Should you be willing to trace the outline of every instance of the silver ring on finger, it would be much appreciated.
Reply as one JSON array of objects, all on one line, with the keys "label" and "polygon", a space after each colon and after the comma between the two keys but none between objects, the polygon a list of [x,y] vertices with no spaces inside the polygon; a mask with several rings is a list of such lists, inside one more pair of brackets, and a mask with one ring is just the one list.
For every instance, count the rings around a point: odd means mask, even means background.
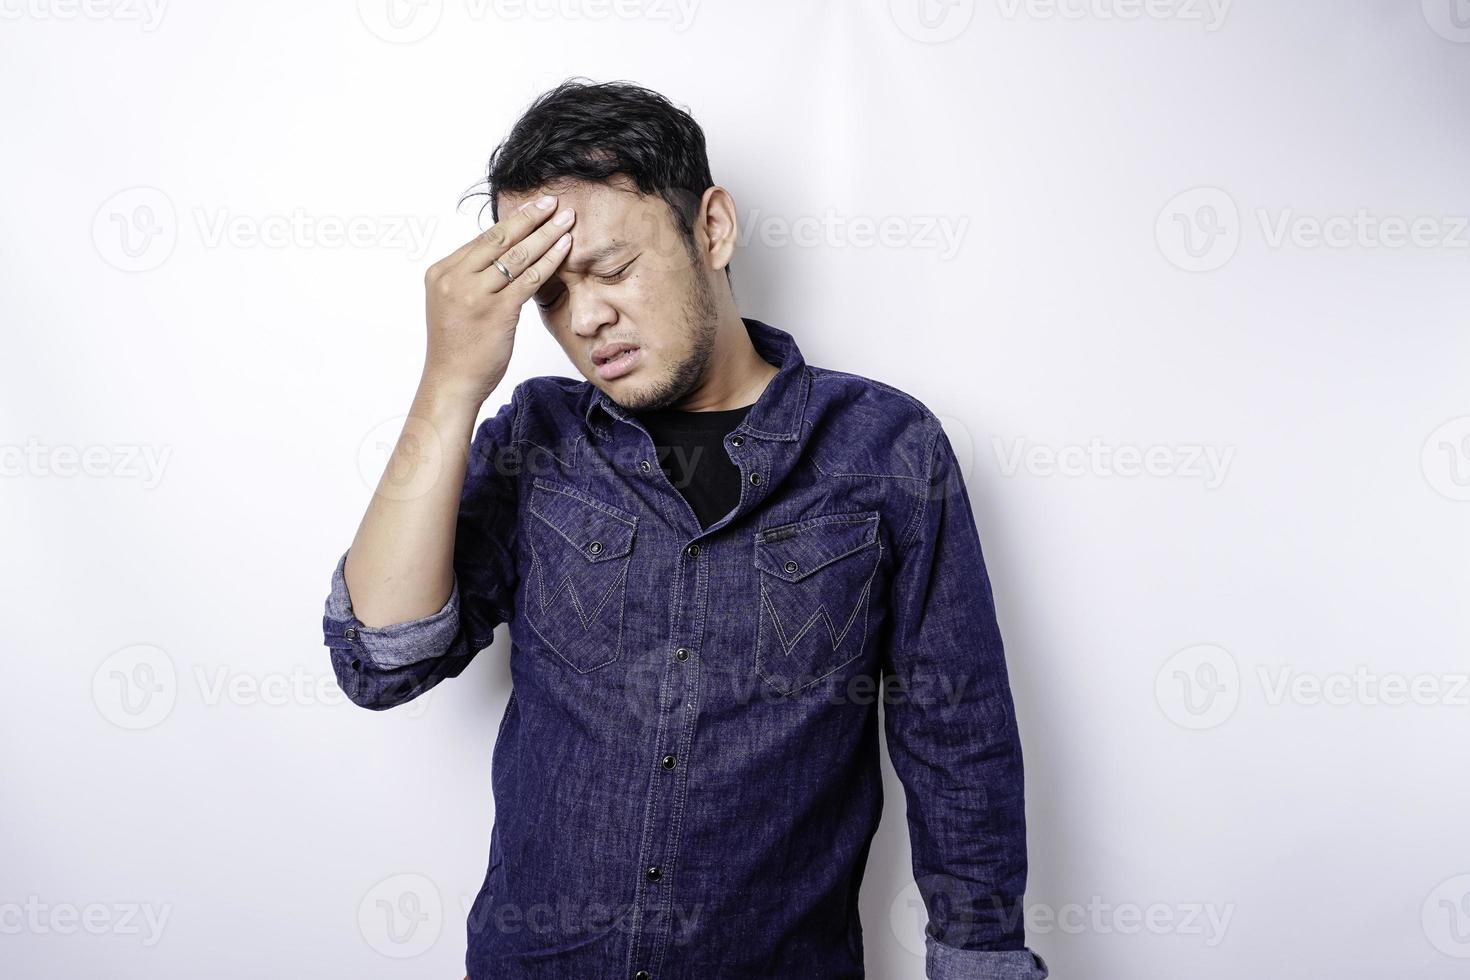
[{"label": "silver ring on finger", "polygon": [[515,277],[503,262],[498,259],[496,259],[493,264],[506,278],[508,282],[513,282]]}]

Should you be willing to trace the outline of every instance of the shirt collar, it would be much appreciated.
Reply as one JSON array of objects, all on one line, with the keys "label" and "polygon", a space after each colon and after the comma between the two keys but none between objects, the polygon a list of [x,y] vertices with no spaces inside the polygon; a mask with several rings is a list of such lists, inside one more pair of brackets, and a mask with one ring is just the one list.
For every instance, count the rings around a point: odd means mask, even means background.
[{"label": "shirt collar", "polygon": [[[778,441],[791,441],[798,439],[810,386],[810,380],[802,353],[790,333],[751,317],[742,317],[752,344],[759,355],[778,369],[736,430],[756,437]],[[591,426],[605,434],[609,427],[603,424],[604,419],[631,420],[632,416],[600,388],[586,380],[585,384],[583,415]]]}]

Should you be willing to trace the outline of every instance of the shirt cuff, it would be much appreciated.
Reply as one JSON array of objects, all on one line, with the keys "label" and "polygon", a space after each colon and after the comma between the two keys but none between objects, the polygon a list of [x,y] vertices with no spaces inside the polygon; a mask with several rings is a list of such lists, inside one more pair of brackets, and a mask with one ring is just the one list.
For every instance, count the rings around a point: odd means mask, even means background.
[{"label": "shirt cuff", "polygon": [[1005,951],[964,950],[944,944],[925,934],[926,974],[929,980],[1043,980],[1049,976],[1049,969],[1041,957],[1029,949]]},{"label": "shirt cuff", "polygon": [[449,650],[460,627],[458,582],[456,576],[449,598],[439,611],[425,617],[383,627],[366,627],[353,613],[344,573],[347,552],[343,552],[333,573],[331,589],[326,602],[323,626],[325,645],[337,649],[350,650],[355,656],[379,668],[390,669],[403,667],[442,655]]}]

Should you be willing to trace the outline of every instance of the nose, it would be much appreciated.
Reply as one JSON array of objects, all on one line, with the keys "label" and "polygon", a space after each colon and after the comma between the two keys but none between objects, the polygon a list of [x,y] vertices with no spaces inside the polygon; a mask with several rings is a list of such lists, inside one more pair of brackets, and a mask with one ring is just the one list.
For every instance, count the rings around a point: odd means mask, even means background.
[{"label": "nose", "polygon": [[577,296],[567,296],[571,305],[570,314],[570,323],[572,331],[579,336],[588,338],[595,337],[600,330],[615,323],[617,318],[615,309],[595,293],[584,290]]}]

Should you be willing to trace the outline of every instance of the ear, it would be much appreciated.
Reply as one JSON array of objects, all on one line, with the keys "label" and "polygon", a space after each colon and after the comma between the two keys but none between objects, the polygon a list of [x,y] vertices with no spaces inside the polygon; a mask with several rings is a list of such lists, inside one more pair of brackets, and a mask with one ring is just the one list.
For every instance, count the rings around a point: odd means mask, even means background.
[{"label": "ear", "polygon": [[695,218],[694,229],[697,249],[712,271],[722,270],[732,259],[738,235],[738,219],[734,200],[727,190],[717,185],[707,188],[702,196],[699,210]]}]

